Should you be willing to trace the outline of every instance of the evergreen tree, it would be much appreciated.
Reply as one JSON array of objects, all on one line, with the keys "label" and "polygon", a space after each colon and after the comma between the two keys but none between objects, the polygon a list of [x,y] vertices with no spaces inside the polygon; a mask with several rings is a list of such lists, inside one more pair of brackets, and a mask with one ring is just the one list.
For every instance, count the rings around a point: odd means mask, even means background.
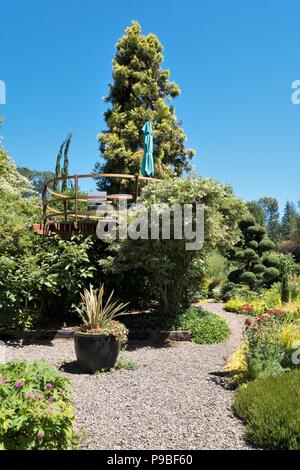
[{"label": "evergreen tree", "polygon": [[286,271],[283,272],[281,283],[281,299],[283,303],[288,303],[290,299],[290,293],[289,280],[288,275]]},{"label": "evergreen tree", "polygon": [[275,242],[279,241],[280,237],[280,219],[278,202],[276,198],[268,197],[264,197],[259,199],[258,203],[262,210],[263,210],[265,223],[267,228],[268,236]]},{"label": "evergreen tree", "polygon": [[[191,169],[189,163],[195,152],[190,149],[186,149],[184,145],[186,137],[176,117],[174,107],[169,104],[174,98],[180,94],[180,90],[176,83],[169,81],[170,71],[161,67],[163,59],[162,52],[163,48],[155,34],[142,35],[140,23],[133,21],[131,26],[127,28],[125,34],[118,42],[116,46],[116,52],[113,62],[113,82],[109,87],[109,93],[105,101],[112,105],[104,114],[107,129],[97,136],[100,144],[101,161],[96,163],[95,172],[136,174],[140,171],[143,154],[143,135],[142,128],[146,121],[150,119],[152,123],[154,138],[154,145],[155,177],[164,177],[171,174],[179,175]],[[115,181],[111,182],[103,178],[99,183],[100,189],[121,189]],[[126,181],[122,187],[126,188]]]},{"label": "evergreen tree", "polygon": [[256,223],[264,226],[265,224],[265,217],[264,212],[260,204],[256,201],[249,201],[248,203],[247,201],[247,206],[250,213],[254,218]]},{"label": "evergreen tree", "polygon": [[299,232],[298,233],[299,227],[299,221],[300,217],[295,207],[294,203],[288,201],[285,207],[284,212],[281,223],[281,236],[283,240],[290,240],[295,238]]},{"label": "evergreen tree", "polygon": [[[55,174],[55,178],[59,178],[61,175],[61,163],[63,151],[64,145],[65,147],[66,140],[64,140],[59,149],[59,150],[56,161]],[[55,181],[53,184],[53,190],[55,191],[59,191],[60,189],[59,181]]]},{"label": "evergreen tree", "polygon": [[275,244],[270,240],[266,234],[266,229],[260,225],[256,223],[253,216],[240,220],[239,227],[241,231],[241,236],[240,240],[228,254],[229,259],[240,264],[240,268],[231,272],[228,277],[229,281],[236,283],[248,284],[253,289],[259,286],[268,286],[280,279],[280,257],[272,253],[275,248]]},{"label": "evergreen tree", "polygon": [[26,177],[31,183],[35,191],[40,195],[42,195],[45,183],[49,180],[54,178],[54,173],[50,171],[42,171],[32,170],[26,167],[17,167],[18,172],[22,175]]},{"label": "evergreen tree", "polygon": [[[64,160],[62,172],[62,176],[68,176],[69,174],[69,149],[72,137],[72,133],[70,132],[67,137],[65,145],[64,154]],[[68,187],[68,181],[69,180],[65,179],[63,180],[62,181],[62,192],[66,191]]]}]

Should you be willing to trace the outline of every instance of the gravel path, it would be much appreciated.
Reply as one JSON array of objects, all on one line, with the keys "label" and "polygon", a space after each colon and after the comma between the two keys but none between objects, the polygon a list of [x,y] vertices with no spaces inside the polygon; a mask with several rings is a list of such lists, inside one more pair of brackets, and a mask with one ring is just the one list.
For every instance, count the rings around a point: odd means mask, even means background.
[{"label": "gravel path", "polygon": [[17,346],[8,346],[8,358],[21,357],[30,360],[43,359],[59,367],[63,366],[66,374],[72,379],[78,425],[91,433],[86,446],[91,449],[249,449],[243,438],[243,427],[238,419],[234,417],[231,408],[233,392],[222,386],[220,374],[226,357],[241,343],[243,317],[223,311],[222,304],[208,304],[204,307],[224,318],[229,322],[232,334],[229,340],[217,345],[198,345],[187,342],[176,343],[166,346],[150,346],[142,343],[130,345],[130,349],[122,354],[122,358],[137,363],[137,370],[120,370],[99,375],[89,375],[81,373],[76,366],[72,340],[56,340],[52,343]]}]

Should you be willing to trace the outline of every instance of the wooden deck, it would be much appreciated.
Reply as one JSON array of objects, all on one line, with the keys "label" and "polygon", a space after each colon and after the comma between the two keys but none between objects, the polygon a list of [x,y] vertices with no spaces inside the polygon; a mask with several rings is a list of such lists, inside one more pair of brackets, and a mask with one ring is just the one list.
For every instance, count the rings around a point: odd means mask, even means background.
[{"label": "wooden deck", "polygon": [[[70,239],[74,234],[81,233],[85,235],[96,235],[97,224],[103,220],[103,223],[107,224],[107,218],[98,213],[95,207],[102,202],[107,206],[121,200],[128,204],[136,203],[139,198],[140,183],[149,182],[160,182],[160,179],[144,177],[139,175],[111,174],[98,174],[89,174],[68,176],[51,179],[47,182],[44,187],[42,199],[43,209],[43,219],[41,224],[34,224],[33,227],[36,233],[41,236],[50,236],[54,234],[58,235],[63,239]],[[132,180],[134,189],[133,194],[86,195],[79,192],[79,180],[84,178],[104,178],[124,180]],[[61,181],[66,179],[72,181],[73,179],[74,195],[70,196],[52,190],[53,183]],[[81,208],[86,205],[85,210]]]}]

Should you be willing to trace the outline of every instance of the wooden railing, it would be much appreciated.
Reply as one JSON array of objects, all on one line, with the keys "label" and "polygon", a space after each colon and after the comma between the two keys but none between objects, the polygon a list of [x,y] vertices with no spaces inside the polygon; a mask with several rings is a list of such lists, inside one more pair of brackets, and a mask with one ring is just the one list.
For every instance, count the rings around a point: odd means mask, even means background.
[{"label": "wooden railing", "polygon": [[[88,174],[67,176],[63,176],[49,180],[44,187],[42,198],[43,202],[43,224],[46,225],[49,219],[55,217],[63,217],[66,223],[71,215],[77,224],[78,219],[91,219],[96,220],[102,218],[93,211],[79,211],[79,202],[89,202],[93,200],[107,200],[112,202],[118,200],[126,200],[134,202],[138,200],[139,196],[139,188],[140,182],[160,182],[161,180],[154,178],[146,177],[139,175],[100,173],[94,173]],[[133,194],[121,194],[99,195],[86,195],[80,194],[79,187],[79,180],[84,178],[104,178],[124,180],[131,180],[134,184]],[[51,187],[55,182],[64,181],[62,180],[74,181],[74,195],[70,196],[54,191]],[[63,211],[52,206],[58,203],[63,203]],[[74,210],[68,210],[69,201],[74,201]],[[52,196],[51,199],[47,199],[49,194]]]}]

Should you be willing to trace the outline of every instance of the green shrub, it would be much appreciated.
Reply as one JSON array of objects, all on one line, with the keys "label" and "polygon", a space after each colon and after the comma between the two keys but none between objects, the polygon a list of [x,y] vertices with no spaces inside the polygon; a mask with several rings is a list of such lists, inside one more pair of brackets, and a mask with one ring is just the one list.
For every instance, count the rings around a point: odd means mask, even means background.
[{"label": "green shrub", "polygon": [[282,277],[281,284],[281,299],[283,303],[285,303],[289,302],[290,298],[290,291],[288,274],[285,272]]},{"label": "green shrub", "polygon": [[255,264],[253,268],[253,272],[256,274],[265,273],[266,269],[266,268],[263,264],[259,263],[257,264]]},{"label": "green shrub", "polygon": [[204,310],[191,307],[183,314],[179,318],[174,326],[183,330],[190,330],[192,334],[192,339],[195,343],[202,344],[202,343],[211,344],[225,341],[229,336],[230,330],[227,324],[223,319],[216,315]]},{"label": "green shrub", "polygon": [[23,361],[15,361],[0,365],[0,449],[22,450],[45,449],[53,450],[57,449],[61,450],[74,448],[76,441],[73,427],[75,423],[70,384],[67,378],[65,378],[57,371],[43,361],[30,363]]},{"label": "green shrub", "polygon": [[246,434],[248,439],[256,445],[269,448],[290,449],[300,449],[300,370],[294,370],[285,373],[277,377],[267,377],[259,379],[240,388],[236,396],[234,404],[234,408],[236,412],[246,423]]},{"label": "green shrub", "polygon": [[261,252],[263,252],[273,250],[275,249],[275,245],[268,237],[264,237],[259,243],[259,248]]},{"label": "green shrub", "polygon": [[280,275],[280,273],[278,269],[274,267],[268,267],[270,268],[266,268],[264,275],[265,280],[270,281],[274,281],[278,279]]},{"label": "green shrub", "polygon": [[249,248],[255,250],[258,248],[258,242],[255,240],[251,240],[247,242],[246,245]]},{"label": "green shrub", "polygon": [[258,224],[249,225],[251,219],[247,219],[239,223],[239,227],[241,231],[240,238],[233,249],[227,251],[228,260],[235,261],[235,265],[238,265],[240,269],[230,272],[227,279],[231,282],[248,284],[253,289],[259,289],[265,287],[269,287],[280,276],[280,272],[270,271],[270,268],[279,268],[281,263],[280,257],[275,255],[268,255],[267,253],[275,249],[275,245],[266,235],[266,229]]},{"label": "green shrub", "polygon": [[249,291],[249,290],[248,286],[239,284],[241,285],[229,281],[225,282],[221,288],[220,292],[220,296],[223,301],[226,302],[231,299],[237,297],[242,297],[249,298],[247,297],[256,298],[258,294],[255,292]]},{"label": "green shrub", "polygon": [[279,268],[281,263],[279,256],[273,255],[263,256],[263,262],[266,267],[272,267]]},{"label": "green shrub", "polygon": [[140,329],[169,330],[187,330],[191,331],[193,341],[200,344],[205,343],[209,344],[216,343],[226,340],[229,336],[230,331],[226,322],[218,316],[202,309],[192,307],[173,317],[166,317],[165,314],[159,311],[145,314],[120,317],[122,321],[129,329]]},{"label": "green shrub", "polygon": [[70,241],[66,241],[52,237],[48,239],[38,240],[34,249],[17,256],[0,256],[0,312],[3,322],[20,329],[35,327],[46,316],[65,318],[65,314],[71,309],[73,304],[80,301],[79,293],[81,289],[87,285],[95,272],[95,267],[90,258],[89,254],[93,245],[89,238],[75,237]]},{"label": "green shrub", "polygon": [[229,273],[228,278],[229,282],[236,283],[236,285],[239,281],[240,276],[243,272],[243,270],[241,269],[236,269],[238,270],[234,270]]},{"label": "green shrub", "polygon": [[247,228],[246,232],[248,236],[260,237],[264,235],[265,235],[266,231],[265,228],[258,224],[251,226]]},{"label": "green shrub", "polygon": [[256,278],[255,274],[251,272],[247,271],[249,272],[245,272],[240,275],[239,279],[241,283],[244,283],[252,287],[254,287],[255,286]]},{"label": "green shrub", "polygon": [[282,343],[280,335],[280,328],[277,322],[272,319],[266,319],[262,325],[260,321],[247,330],[247,350],[245,357],[248,373],[250,379],[255,379],[261,376],[276,376],[283,372],[283,369],[280,363],[283,361],[285,352]]}]

